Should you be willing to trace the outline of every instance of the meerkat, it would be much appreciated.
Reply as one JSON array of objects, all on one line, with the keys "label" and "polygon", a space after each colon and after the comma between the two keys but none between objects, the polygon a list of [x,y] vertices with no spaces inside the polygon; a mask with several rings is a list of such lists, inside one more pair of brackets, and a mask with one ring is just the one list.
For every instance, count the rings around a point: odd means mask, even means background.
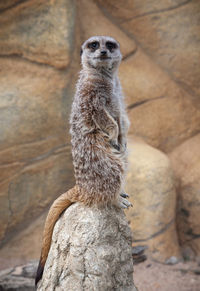
[{"label": "meerkat", "polygon": [[74,202],[81,202],[89,206],[95,205],[99,207],[103,207],[111,205],[115,205],[121,208],[128,208],[132,204],[126,199],[128,196],[123,190],[123,183],[127,165],[127,152],[126,147],[129,122],[125,108],[124,99],[118,75],[118,70],[122,57],[119,44],[115,39],[107,36],[94,36],[85,41],[81,48],[81,57],[82,69],[77,83],[75,96],[73,101],[70,119],[70,129],[74,170],[76,183],[74,187],[56,199],[50,209],[45,223],[41,255],[36,277],[36,285],[41,278],[50,247],[53,230],[55,224],[62,212]]}]

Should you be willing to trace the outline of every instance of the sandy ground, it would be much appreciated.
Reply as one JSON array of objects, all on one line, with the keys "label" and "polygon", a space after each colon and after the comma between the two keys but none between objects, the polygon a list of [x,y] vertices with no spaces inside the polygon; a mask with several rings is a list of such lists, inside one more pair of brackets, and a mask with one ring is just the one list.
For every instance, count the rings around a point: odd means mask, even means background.
[{"label": "sandy ground", "polygon": [[[152,261],[148,259],[144,262],[134,266],[134,281],[139,291],[200,291],[200,267],[195,262],[179,263],[173,266],[161,264]],[[45,213],[33,222],[30,227],[22,231],[7,243],[0,251],[0,270],[19,265],[24,264],[31,260],[39,259],[41,247],[43,226],[47,212]]]},{"label": "sandy ground", "polygon": [[[139,291],[196,291],[200,291],[200,268],[197,263],[191,262],[183,263],[179,263],[173,266],[161,264],[148,260],[144,262],[134,266],[134,281]],[[198,274],[193,273],[197,272]]]}]

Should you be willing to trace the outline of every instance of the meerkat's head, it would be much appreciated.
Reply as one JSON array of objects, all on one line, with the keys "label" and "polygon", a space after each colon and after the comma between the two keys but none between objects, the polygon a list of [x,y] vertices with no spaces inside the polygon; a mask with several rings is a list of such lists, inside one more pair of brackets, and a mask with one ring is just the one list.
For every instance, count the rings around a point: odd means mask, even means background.
[{"label": "meerkat's head", "polygon": [[84,42],[81,48],[81,59],[83,68],[88,68],[103,69],[112,73],[113,72],[117,69],[121,61],[122,57],[119,44],[115,39],[107,36],[95,36],[88,39],[88,40]]}]

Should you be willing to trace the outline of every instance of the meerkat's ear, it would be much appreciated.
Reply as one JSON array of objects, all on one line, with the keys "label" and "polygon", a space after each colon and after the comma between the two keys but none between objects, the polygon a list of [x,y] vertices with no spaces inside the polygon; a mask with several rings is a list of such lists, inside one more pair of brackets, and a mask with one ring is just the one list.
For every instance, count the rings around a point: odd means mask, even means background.
[{"label": "meerkat's ear", "polygon": [[80,51],[80,57],[82,55],[83,51],[82,47]]}]

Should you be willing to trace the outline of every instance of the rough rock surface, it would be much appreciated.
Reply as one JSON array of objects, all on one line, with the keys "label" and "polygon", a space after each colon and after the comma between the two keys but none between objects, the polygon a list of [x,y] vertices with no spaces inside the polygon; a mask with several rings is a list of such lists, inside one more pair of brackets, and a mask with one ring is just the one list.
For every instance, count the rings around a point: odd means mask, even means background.
[{"label": "rough rock surface", "polygon": [[170,155],[170,157],[175,174],[177,178],[177,192],[178,196],[177,215],[177,227],[179,236],[179,240],[183,249],[183,255],[188,259],[192,259],[196,256],[200,262],[200,134],[199,134],[188,140],[175,149]]},{"label": "rough rock surface", "polygon": [[129,153],[129,168],[127,176],[126,192],[130,195],[130,200],[134,206],[126,214],[130,224],[133,234],[133,241],[134,245],[147,245],[152,257],[161,262],[166,262],[173,256],[180,259],[180,254],[176,231],[175,221],[176,213],[176,200],[175,183],[172,171],[168,157],[163,153],[152,147],[140,141],[131,139],[128,143]]},{"label": "rough rock surface", "polygon": [[133,281],[133,267],[131,241],[132,241],[130,228],[122,211],[117,209],[104,209],[90,208],[77,203],[67,209],[63,215],[55,225],[50,252],[46,263],[42,280],[38,284],[37,291],[48,290],[89,290],[97,290],[101,291],[108,290],[136,290]]}]

